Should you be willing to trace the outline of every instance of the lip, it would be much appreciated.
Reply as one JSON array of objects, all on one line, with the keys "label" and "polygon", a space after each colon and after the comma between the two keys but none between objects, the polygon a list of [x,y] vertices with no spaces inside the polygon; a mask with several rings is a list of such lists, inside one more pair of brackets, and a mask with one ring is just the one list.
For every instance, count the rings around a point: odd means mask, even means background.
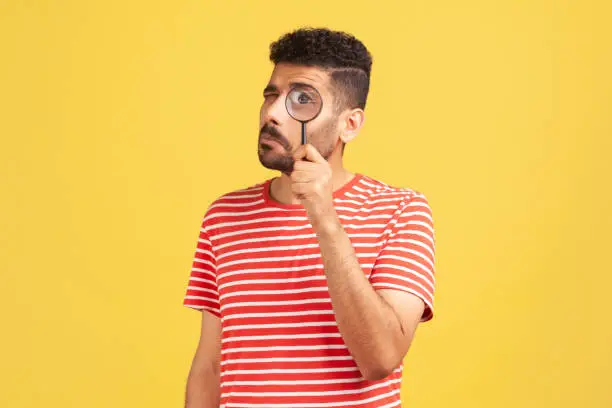
[{"label": "lip", "polygon": [[281,143],[274,139],[263,137],[260,140],[260,144],[264,145],[264,144],[269,146],[273,148],[274,149],[279,148],[284,151],[285,149],[284,145],[281,144]]}]

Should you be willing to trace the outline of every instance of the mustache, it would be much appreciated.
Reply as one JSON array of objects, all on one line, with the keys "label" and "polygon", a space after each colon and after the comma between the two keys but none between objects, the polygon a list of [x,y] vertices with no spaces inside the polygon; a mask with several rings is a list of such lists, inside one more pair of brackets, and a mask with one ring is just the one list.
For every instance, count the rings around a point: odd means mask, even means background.
[{"label": "mustache", "polygon": [[265,132],[267,138],[276,141],[282,145],[288,152],[291,146],[288,140],[282,135],[278,129],[268,124],[264,124],[260,131],[260,139]]}]

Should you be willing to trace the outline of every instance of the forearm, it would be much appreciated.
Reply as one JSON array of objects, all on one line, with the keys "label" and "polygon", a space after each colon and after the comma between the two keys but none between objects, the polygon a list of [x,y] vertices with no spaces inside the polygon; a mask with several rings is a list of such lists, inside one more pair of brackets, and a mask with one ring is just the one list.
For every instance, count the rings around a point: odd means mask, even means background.
[{"label": "forearm", "polygon": [[383,377],[401,361],[402,356],[399,356],[395,344],[402,331],[400,323],[392,308],[376,293],[363,272],[349,238],[336,215],[328,215],[325,219],[317,221],[313,224],[318,238],[330,295],[339,330],[351,354],[365,378],[374,379]]},{"label": "forearm", "polygon": [[185,408],[218,408],[220,404],[220,395],[219,372],[209,369],[192,367],[188,376],[187,383],[185,401]]}]

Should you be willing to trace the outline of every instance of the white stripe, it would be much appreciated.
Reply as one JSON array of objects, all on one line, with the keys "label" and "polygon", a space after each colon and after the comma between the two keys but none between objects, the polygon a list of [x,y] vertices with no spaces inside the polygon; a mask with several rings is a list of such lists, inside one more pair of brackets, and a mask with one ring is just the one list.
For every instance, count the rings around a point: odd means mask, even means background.
[{"label": "white stripe", "polygon": [[222,339],[221,342],[223,343],[236,341],[257,340],[271,340],[294,339],[321,338],[337,338],[341,337],[341,333],[316,333],[314,334],[306,334],[284,335],[272,335],[250,336],[238,336],[234,337],[230,336]]},{"label": "white stripe", "polygon": [[299,373],[297,374],[306,373],[318,373],[341,372],[346,372],[359,371],[358,367],[342,367],[338,368],[325,368],[303,369],[266,369],[244,370],[229,370],[221,372],[220,376],[222,377],[227,375],[240,374],[280,374]]},{"label": "white stripe", "polygon": [[303,327],[322,327],[326,326],[329,327],[338,325],[335,321],[333,322],[311,322],[289,323],[267,324],[259,324],[239,325],[227,326],[223,328],[223,331],[239,330],[254,329],[277,328]]},{"label": "white stripe", "polygon": [[346,215],[338,215],[339,220],[340,219],[349,220],[358,220],[365,221],[373,219],[391,219],[393,215],[394,214],[382,214],[380,215],[374,215],[362,216],[354,215],[350,216]]},{"label": "white stripe", "polygon": [[423,297],[423,294],[416,291],[410,288],[389,283],[375,283],[371,285],[375,288],[386,289],[389,287],[408,292],[413,294],[422,299],[429,307],[433,312],[433,306],[429,299]]},{"label": "white stripe", "polygon": [[[214,224],[214,228],[220,228],[228,226],[235,226],[274,221],[304,221],[309,222],[307,217],[278,217],[258,218],[250,220],[237,221]],[[219,213],[212,214],[208,217],[210,219],[222,216],[240,218],[246,215],[250,215],[263,212],[268,212],[277,211],[276,208],[265,208],[263,209],[245,212]],[[367,221],[373,219],[390,219],[393,214],[386,214],[363,216],[352,216],[339,214],[337,218],[347,220],[354,220]]]},{"label": "white stripe", "polygon": [[[427,256],[420,252],[409,248],[402,247],[398,247],[391,245],[389,245],[385,247],[385,251],[398,251],[403,252],[410,253],[417,256],[425,261],[429,264],[432,270],[435,266],[433,262]],[[381,257],[380,255],[378,259],[382,258]]]},{"label": "white stripe", "polygon": [[366,200],[371,199],[374,197],[394,197],[400,200],[406,199],[409,195],[404,192],[392,191],[388,191],[370,192],[362,189],[361,192],[371,193],[368,197],[361,194],[355,194],[350,192],[346,192],[345,195],[350,197],[366,199]]},{"label": "white stripe", "polygon": [[200,292],[204,292],[211,293],[217,295],[218,295],[218,292],[214,290],[208,289],[203,288],[195,286],[188,286],[187,288],[188,290],[192,290]]},{"label": "white stripe", "polygon": [[211,236],[211,239],[220,239],[232,236],[244,234],[251,236],[254,233],[260,232],[264,232],[289,231],[293,231],[303,229],[308,229],[311,227],[307,224],[297,226],[286,226],[266,227],[250,229],[231,232]]},{"label": "white stripe", "polygon": [[334,202],[341,203],[349,203],[354,204],[359,206],[363,206],[364,202],[360,202],[352,200],[335,198],[334,201]]},{"label": "white stripe", "polygon": [[220,296],[220,301],[229,297],[239,296],[256,295],[281,295],[301,293],[316,292],[327,292],[329,287],[325,286],[326,287],[318,287],[298,289],[286,290],[262,290],[244,291],[240,291],[228,293],[224,294]]},{"label": "white stripe", "polygon": [[316,238],[316,233],[310,233],[312,234],[307,234],[287,236],[279,236],[256,238],[246,239],[235,241],[233,241],[223,244],[217,246],[216,249],[220,250],[226,247],[235,245],[251,243],[262,242],[288,240],[296,240],[301,239]]},{"label": "white stripe", "polygon": [[377,182],[380,184],[374,184],[373,182],[369,182],[364,179],[362,179],[361,181],[360,179],[360,184],[363,184],[371,188],[378,189],[385,189],[390,187],[386,184],[382,182]]},{"label": "white stripe", "polygon": [[210,298],[202,296],[188,295],[184,296],[184,299],[189,300],[205,300],[209,301],[213,303],[218,303],[218,300],[214,299],[215,298]]},{"label": "white stripe", "polygon": [[318,248],[319,246],[318,242],[314,244],[293,245],[270,247],[258,247],[239,250],[229,252],[219,255],[218,259],[221,259],[230,256],[247,253],[262,252],[285,250],[296,250]]},{"label": "white stripe", "polygon": [[367,229],[380,229],[385,227],[387,225],[383,224],[367,224],[363,225],[355,224],[347,224],[342,226],[344,227],[342,228],[347,229],[347,228],[360,230]]},{"label": "white stripe", "polygon": [[212,225],[212,227],[217,228],[229,227],[238,226],[256,223],[270,222],[275,221],[273,222],[290,221],[301,221],[308,222],[308,217],[271,217],[269,218],[261,218],[250,220],[220,223]]},{"label": "white stripe", "polygon": [[383,405],[378,407],[379,408],[390,408],[398,406],[402,405],[401,404],[401,400],[398,400],[398,401]]},{"label": "white stripe", "polygon": [[300,278],[280,279],[270,279],[248,280],[243,280],[231,282],[225,284],[219,285],[218,289],[220,290],[223,288],[231,286],[247,284],[264,284],[285,283],[289,283],[302,282],[314,280],[324,280],[326,279],[325,275],[315,275],[317,276],[312,276]]},{"label": "white stripe", "polygon": [[233,212],[220,212],[211,214],[207,217],[210,219],[223,216],[232,217],[242,217],[244,216],[258,214],[270,212],[278,212],[278,208],[274,207],[266,207],[258,209],[249,211]]},{"label": "white stripe", "polygon": [[336,211],[362,212],[368,213],[371,212],[383,212],[384,210],[391,209],[397,209],[397,206],[386,206],[367,208],[353,208],[341,206],[335,206]]},{"label": "white stripe", "polygon": [[361,183],[371,188],[371,192],[373,188],[373,193],[384,192],[396,192],[406,194],[411,194],[415,191],[409,188],[394,187],[381,181],[370,179],[370,182],[365,182]]},{"label": "white stripe", "polygon": [[[338,395],[346,395],[359,394],[378,389],[387,387],[397,383],[401,383],[401,378],[377,383],[370,386],[358,389],[328,391],[294,392],[255,392],[257,393],[249,392],[231,392],[231,396],[250,397],[293,397],[316,396],[321,396],[323,393],[325,396]],[[223,397],[229,396],[225,392],[222,396]],[[305,405],[309,405],[307,404],[300,404],[300,406]]]},{"label": "white stripe", "polygon": [[209,255],[214,258],[214,254],[209,250],[202,249],[200,248],[196,248],[195,252],[197,253]]},{"label": "white stripe", "polygon": [[427,244],[423,243],[423,242],[411,239],[403,239],[395,238],[388,243],[388,245],[392,245],[398,243],[409,243],[423,248],[429,252],[431,254],[432,258],[435,258],[435,253],[433,249]]},{"label": "white stripe", "polygon": [[[226,268],[230,266],[247,263],[256,263],[275,262],[290,261],[321,258],[321,253],[311,254],[296,256],[276,257],[256,258],[242,259],[223,263],[218,266]],[[378,253],[356,253],[357,258],[363,258],[376,257]]]},{"label": "white stripe", "polygon": [[[262,252],[266,252],[294,250],[297,251],[309,249],[319,248],[319,243],[313,244],[291,245],[269,247],[271,246],[257,247],[253,247],[246,249],[239,250],[227,252],[222,254],[218,256],[218,260],[222,259],[226,257],[233,256],[240,254]],[[360,248],[364,247],[368,248],[381,246],[383,242],[379,242],[369,243],[353,243],[353,248]]]},{"label": "white stripe", "polygon": [[246,363],[257,363],[280,362],[304,362],[327,361],[344,361],[353,360],[353,357],[349,355],[350,356],[333,356],[311,357],[297,357],[287,358],[283,357],[271,358],[265,358],[257,359],[259,358],[243,359],[230,359],[221,361],[220,365],[222,366],[231,364]]},{"label": "white stripe", "polygon": [[253,206],[259,204],[264,203],[264,199],[259,199],[259,200],[247,202],[245,203],[229,203],[217,202],[217,203],[210,206],[208,210],[209,211],[214,208],[223,207],[244,207]]},{"label": "white stripe", "polygon": [[[433,223],[433,220],[430,214],[426,212],[420,211],[410,211],[408,212],[403,212],[400,216],[400,218],[406,217],[408,216],[413,217],[418,215],[423,217],[429,220]],[[402,227],[406,224],[404,223],[398,223],[397,225],[401,227]]]},{"label": "white stripe", "polygon": [[229,272],[224,272],[218,275],[217,279],[219,280],[224,279],[230,276],[244,274],[244,275],[260,273],[273,273],[294,272],[308,270],[317,270],[325,268],[322,264],[315,264],[313,265],[309,265],[297,267],[271,268],[259,268],[240,270]]},{"label": "white stripe", "polygon": [[[346,202],[356,204],[360,206],[364,206],[366,203],[369,205],[375,206],[376,204],[386,202],[390,202],[398,204],[402,201],[400,199],[404,197],[390,198],[386,198],[372,199],[371,197],[365,201],[359,201],[339,199],[335,199],[339,202]],[[393,208],[398,208],[396,204]]]},{"label": "white stripe", "polygon": [[227,304],[221,305],[221,311],[224,311],[230,308],[238,307],[255,306],[263,307],[268,306],[291,305],[301,304],[322,303],[331,303],[331,299],[328,298],[324,299],[308,299],[292,301],[282,301],[260,302],[238,302]]},{"label": "white stripe", "polygon": [[[377,261],[381,259],[394,259],[399,261],[403,263],[409,263],[419,267],[423,269],[428,276],[430,277],[432,282],[435,282],[435,277],[431,269],[431,268],[411,259],[399,256],[389,254],[387,255],[382,255],[378,257]],[[415,271],[413,272],[418,276],[422,276],[424,273]],[[408,269],[411,270],[413,269]]]},{"label": "white stripe", "polygon": [[[226,199],[230,199],[249,198],[258,197],[263,192],[263,185],[258,186],[254,186],[251,188],[246,189],[229,193],[220,197],[221,200]],[[259,192],[260,194],[249,194],[249,193]]]},{"label": "white stripe", "polygon": [[259,194],[254,194],[234,195],[227,195],[222,197],[221,200],[229,199],[230,200],[236,199],[251,198],[256,198],[261,196],[261,193],[257,193]]},{"label": "white stripe", "polygon": [[[387,393],[361,400],[345,402],[319,403],[301,403],[300,406],[302,408],[312,408],[335,407],[348,406],[362,404],[371,402],[389,397],[396,394],[400,393],[399,389]],[[272,407],[287,408],[287,403],[279,404],[272,404],[266,403],[262,404],[254,403],[228,403],[224,406],[228,408],[233,407],[263,407],[274,408]]]},{"label": "white stripe", "polygon": [[[377,273],[376,276],[386,277],[401,280],[412,284],[419,287],[425,291],[432,299],[434,294],[427,288],[420,283],[412,279],[399,275],[390,274],[386,273]],[[412,274],[420,277],[424,276],[410,269],[402,267],[396,265],[386,264],[381,264],[380,267],[384,267],[394,269],[398,269]],[[434,286],[433,284],[429,279],[424,279],[433,290]]]},{"label": "white stripe", "polygon": [[201,264],[204,264],[209,266],[213,268],[213,270],[217,267],[212,263],[209,261],[195,257],[194,259],[193,257],[193,262]]},{"label": "white stripe", "polygon": [[231,261],[223,263],[223,267],[228,267],[232,265],[247,263],[258,263],[269,262],[286,261],[299,260],[320,258],[322,256],[319,254],[308,254],[306,255],[295,256],[279,257],[258,258],[250,259],[244,259]]},{"label": "white stripe", "polygon": [[334,314],[333,310],[313,310],[311,311],[300,311],[284,312],[262,313],[254,313],[234,314],[226,316],[222,319],[222,322],[232,319],[243,318],[264,317],[268,318],[279,317],[294,316],[317,315],[321,315]]},{"label": "white stripe", "polygon": [[413,235],[420,236],[426,238],[431,244],[433,249],[434,248],[435,250],[435,242],[433,238],[429,235],[426,233],[420,231],[414,230],[402,230],[389,237],[389,241],[397,242],[395,241],[402,242],[395,239],[393,239],[397,236],[402,235]]},{"label": "white stripe", "polygon": [[411,197],[410,201],[407,203],[405,207],[413,207],[422,206],[426,208],[429,208],[428,202],[425,200],[421,201],[415,200],[412,199],[416,198],[421,198],[414,196],[416,197]]},{"label": "white stripe", "polygon": [[237,352],[254,352],[263,351],[267,352],[274,351],[296,351],[313,350],[336,349],[347,349],[347,345],[317,345],[313,346],[282,346],[260,347],[249,347],[227,348],[221,350],[221,354],[227,354]]},{"label": "white stripe", "polygon": [[[227,247],[236,245],[254,243],[266,242],[273,241],[296,240],[302,239],[317,238],[315,233],[310,234],[295,235],[281,236],[277,236],[257,238],[244,239],[236,241],[232,241],[219,245],[215,247],[217,251]],[[382,234],[366,234],[346,233],[351,238],[380,238]],[[411,221],[411,223],[417,223],[417,221]]]},{"label": "white stripe", "polygon": [[[214,278],[216,278],[216,276],[213,272],[200,268],[193,267],[191,271],[195,271],[209,275]],[[201,278],[192,277],[189,278],[192,279],[203,281],[206,282],[210,282],[210,280],[206,280]]]},{"label": "white stripe", "polygon": [[[322,264],[315,264],[298,267],[269,268],[260,268],[240,270],[229,272],[225,272],[217,276],[217,280],[225,279],[230,276],[237,275],[244,275],[260,273],[283,273],[299,271],[310,270],[314,271],[325,268]],[[364,263],[360,265],[362,269],[372,268],[374,264],[368,263],[369,264]]]},{"label": "white stripe", "polygon": [[284,381],[280,380],[258,381],[233,381],[223,382],[223,386],[254,386],[297,385],[308,385],[331,384],[339,384],[359,382],[364,381],[362,378],[350,378],[346,379],[336,379],[314,380],[294,380]]},{"label": "white stripe", "polygon": [[[204,238],[198,237],[198,242],[200,242],[208,245],[209,246],[213,245],[212,244],[210,240]],[[205,234],[209,233],[202,228],[200,228],[200,232],[207,233]]]},{"label": "white stripe", "polygon": [[403,227],[409,225],[417,225],[422,226],[426,228],[432,232],[433,235],[434,231],[434,230],[432,226],[428,223],[421,221],[413,220],[402,223],[397,223],[396,222],[395,227]]},{"label": "white stripe", "polygon": [[[264,231],[269,232],[273,232],[305,229],[311,231],[313,227],[308,223],[304,223],[303,225],[295,226],[282,226],[266,227],[242,230],[211,236],[211,238],[216,239],[225,238],[230,236],[243,235],[249,236],[254,232],[260,232]],[[387,226],[384,224],[367,224],[363,225],[351,224],[343,225],[344,229],[355,229],[359,230],[368,229],[380,229]],[[269,218],[267,219],[262,219],[248,222],[250,223],[254,222],[283,220],[279,218]],[[242,224],[240,223],[225,223],[229,225],[222,225],[225,226],[234,226]],[[213,225],[210,228],[215,228],[221,224]],[[303,218],[302,216],[297,218]]]}]

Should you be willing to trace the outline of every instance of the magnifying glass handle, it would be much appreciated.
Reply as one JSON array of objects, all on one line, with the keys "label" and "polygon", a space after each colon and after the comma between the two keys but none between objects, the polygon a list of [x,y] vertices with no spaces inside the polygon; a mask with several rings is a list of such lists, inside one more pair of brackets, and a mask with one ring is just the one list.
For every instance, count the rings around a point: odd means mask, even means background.
[{"label": "magnifying glass handle", "polygon": [[306,137],[305,128],[305,124],[306,123],[302,122],[302,128],[301,139],[302,145],[306,144]]}]

